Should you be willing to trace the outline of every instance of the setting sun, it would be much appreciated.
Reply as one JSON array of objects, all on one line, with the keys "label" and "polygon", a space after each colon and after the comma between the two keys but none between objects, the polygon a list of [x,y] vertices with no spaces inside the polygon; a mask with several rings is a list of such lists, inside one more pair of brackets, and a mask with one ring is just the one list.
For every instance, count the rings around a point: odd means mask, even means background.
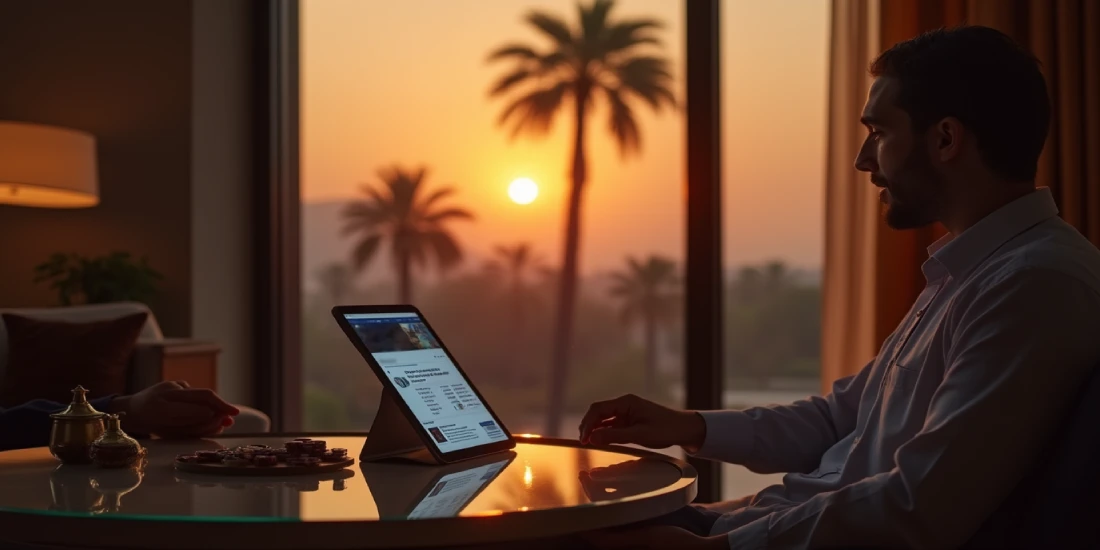
[{"label": "setting sun", "polygon": [[508,195],[515,203],[523,205],[529,204],[535,200],[539,193],[538,185],[532,180],[528,178],[518,178],[511,183],[508,188]]}]

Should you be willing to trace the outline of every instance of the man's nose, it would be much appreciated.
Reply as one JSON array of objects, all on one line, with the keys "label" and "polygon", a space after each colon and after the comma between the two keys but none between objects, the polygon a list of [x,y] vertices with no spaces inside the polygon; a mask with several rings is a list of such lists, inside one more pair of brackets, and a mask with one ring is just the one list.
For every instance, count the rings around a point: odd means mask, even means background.
[{"label": "man's nose", "polygon": [[854,165],[855,169],[858,171],[873,173],[877,171],[878,168],[873,149],[866,140],[855,158]]}]

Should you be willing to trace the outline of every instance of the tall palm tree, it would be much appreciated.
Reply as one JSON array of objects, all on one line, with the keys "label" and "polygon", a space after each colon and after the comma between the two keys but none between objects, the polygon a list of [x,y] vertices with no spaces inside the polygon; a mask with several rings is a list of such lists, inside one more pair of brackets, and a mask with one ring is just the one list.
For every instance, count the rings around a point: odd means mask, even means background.
[{"label": "tall palm tree", "polygon": [[579,22],[572,26],[554,15],[536,11],[527,15],[526,21],[550,43],[547,49],[539,49],[523,44],[508,44],[491,53],[489,61],[512,60],[516,66],[492,87],[490,96],[510,95],[510,100],[497,121],[502,125],[510,125],[513,137],[525,131],[537,134],[548,134],[556,117],[570,100],[574,125],[571,179],[551,362],[552,371],[546,432],[558,434],[562,418],[569,368],[577,287],[581,213],[587,174],[585,129],[596,100],[605,100],[610,116],[609,127],[623,157],[641,150],[641,136],[632,105],[638,98],[657,111],[666,105],[675,107],[676,102],[671,90],[672,78],[666,58],[645,53],[642,48],[661,44],[655,33],[663,24],[651,19],[610,20],[609,16],[614,4],[612,0],[595,0],[589,5],[578,4]]},{"label": "tall palm tree", "polygon": [[411,303],[413,291],[413,268],[424,268],[431,256],[442,272],[457,266],[463,258],[462,251],[454,235],[446,226],[446,222],[457,220],[473,220],[475,215],[464,209],[439,204],[456,190],[452,187],[444,187],[429,193],[425,190],[426,168],[421,167],[413,171],[395,166],[378,171],[382,186],[363,185],[361,189],[366,198],[347,205],[342,212],[345,224],[343,230],[344,235],[355,235],[359,239],[352,252],[352,266],[358,273],[377,255],[382,242],[388,240],[398,280],[399,298],[402,303]]},{"label": "tall palm tree", "polygon": [[610,294],[621,301],[621,317],[624,322],[642,322],[645,360],[645,388],[648,396],[652,396],[656,386],[657,358],[657,337],[659,328],[675,318],[681,299],[675,261],[657,256],[650,256],[644,263],[632,257],[628,258],[626,270],[612,273],[612,284]]}]

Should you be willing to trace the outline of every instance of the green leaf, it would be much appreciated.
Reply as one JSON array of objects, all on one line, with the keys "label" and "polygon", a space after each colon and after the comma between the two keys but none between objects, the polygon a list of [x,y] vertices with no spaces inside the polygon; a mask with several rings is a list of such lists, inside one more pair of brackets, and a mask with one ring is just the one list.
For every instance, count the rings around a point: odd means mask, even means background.
[{"label": "green leaf", "polygon": [[658,113],[665,104],[675,108],[677,104],[674,94],[669,89],[673,78],[667,67],[667,61],[660,57],[631,57],[618,65],[614,71],[620,82],[621,88],[645,100]]},{"label": "green leaf", "polygon": [[490,96],[496,96],[505,93],[516,85],[526,80],[532,76],[532,72],[525,68],[520,68],[501,78],[492,88],[489,92]]},{"label": "green leaf", "polygon": [[621,22],[607,29],[601,37],[601,42],[599,48],[601,55],[605,56],[646,44],[653,45],[661,45],[661,41],[656,37],[646,31],[663,29],[664,25],[660,22],[655,20],[633,20]]},{"label": "green leaf", "polygon": [[604,88],[610,107],[609,129],[619,145],[620,154],[624,157],[641,150],[641,135],[632,110],[624,100],[619,90],[610,88]]},{"label": "green leaf", "polygon": [[158,282],[164,277],[149,265],[147,256],[136,259],[128,252],[116,251],[104,256],[87,258],[74,254],[54,254],[45,262],[35,267],[35,283],[50,282],[49,287],[56,292],[60,305],[71,305],[80,299],[85,303],[101,303],[121,301],[135,301],[146,302],[157,293]]},{"label": "green leaf", "polygon": [[533,26],[555,42],[559,46],[565,48],[569,48],[573,46],[575,42],[570,30],[565,22],[554,16],[540,12],[533,12],[528,15],[526,19]]},{"label": "green leaf", "polygon": [[467,210],[459,208],[449,208],[440,211],[428,214],[423,221],[430,224],[436,224],[443,221],[454,219],[473,220],[476,216]]},{"label": "green leaf", "polygon": [[554,117],[562,103],[565,95],[571,88],[572,82],[564,81],[550,87],[533,91],[513,102],[502,114],[498,122],[503,125],[515,117],[512,132],[513,137],[524,131],[540,134],[548,133],[552,127]]},{"label": "green leaf", "polygon": [[613,2],[606,0],[595,0],[590,6],[586,6],[578,2],[578,19],[580,20],[583,40],[586,45],[593,45],[598,43],[604,34],[607,28],[607,21],[608,15],[613,6]]},{"label": "green leaf", "polygon": [[423,234],[427,246],[432,250],[441,270],[448,270],[456,266],[461,262],[463,255],[454,237],[451,233],[444,231],[433,231]]},{"label": "green leaf", "polygon": [[379,233],[367,236],[356,245],[353,251],[352,264],[353,268],[357,271],[361,271],[374,256],[381,243],[382,237]]}]

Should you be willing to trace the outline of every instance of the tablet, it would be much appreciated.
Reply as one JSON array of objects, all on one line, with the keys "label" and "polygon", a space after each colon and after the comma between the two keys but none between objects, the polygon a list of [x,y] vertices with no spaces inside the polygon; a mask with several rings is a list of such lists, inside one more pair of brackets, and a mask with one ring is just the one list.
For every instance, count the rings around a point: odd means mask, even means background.
[{"label": "tablet", "polygon": [[515,441],[420,312],[414,306],[336,306],[332,311],[338,323],[384,385],[398,396],[397,403],[426,447],[438,461],[449,463],[515,448]]}]

